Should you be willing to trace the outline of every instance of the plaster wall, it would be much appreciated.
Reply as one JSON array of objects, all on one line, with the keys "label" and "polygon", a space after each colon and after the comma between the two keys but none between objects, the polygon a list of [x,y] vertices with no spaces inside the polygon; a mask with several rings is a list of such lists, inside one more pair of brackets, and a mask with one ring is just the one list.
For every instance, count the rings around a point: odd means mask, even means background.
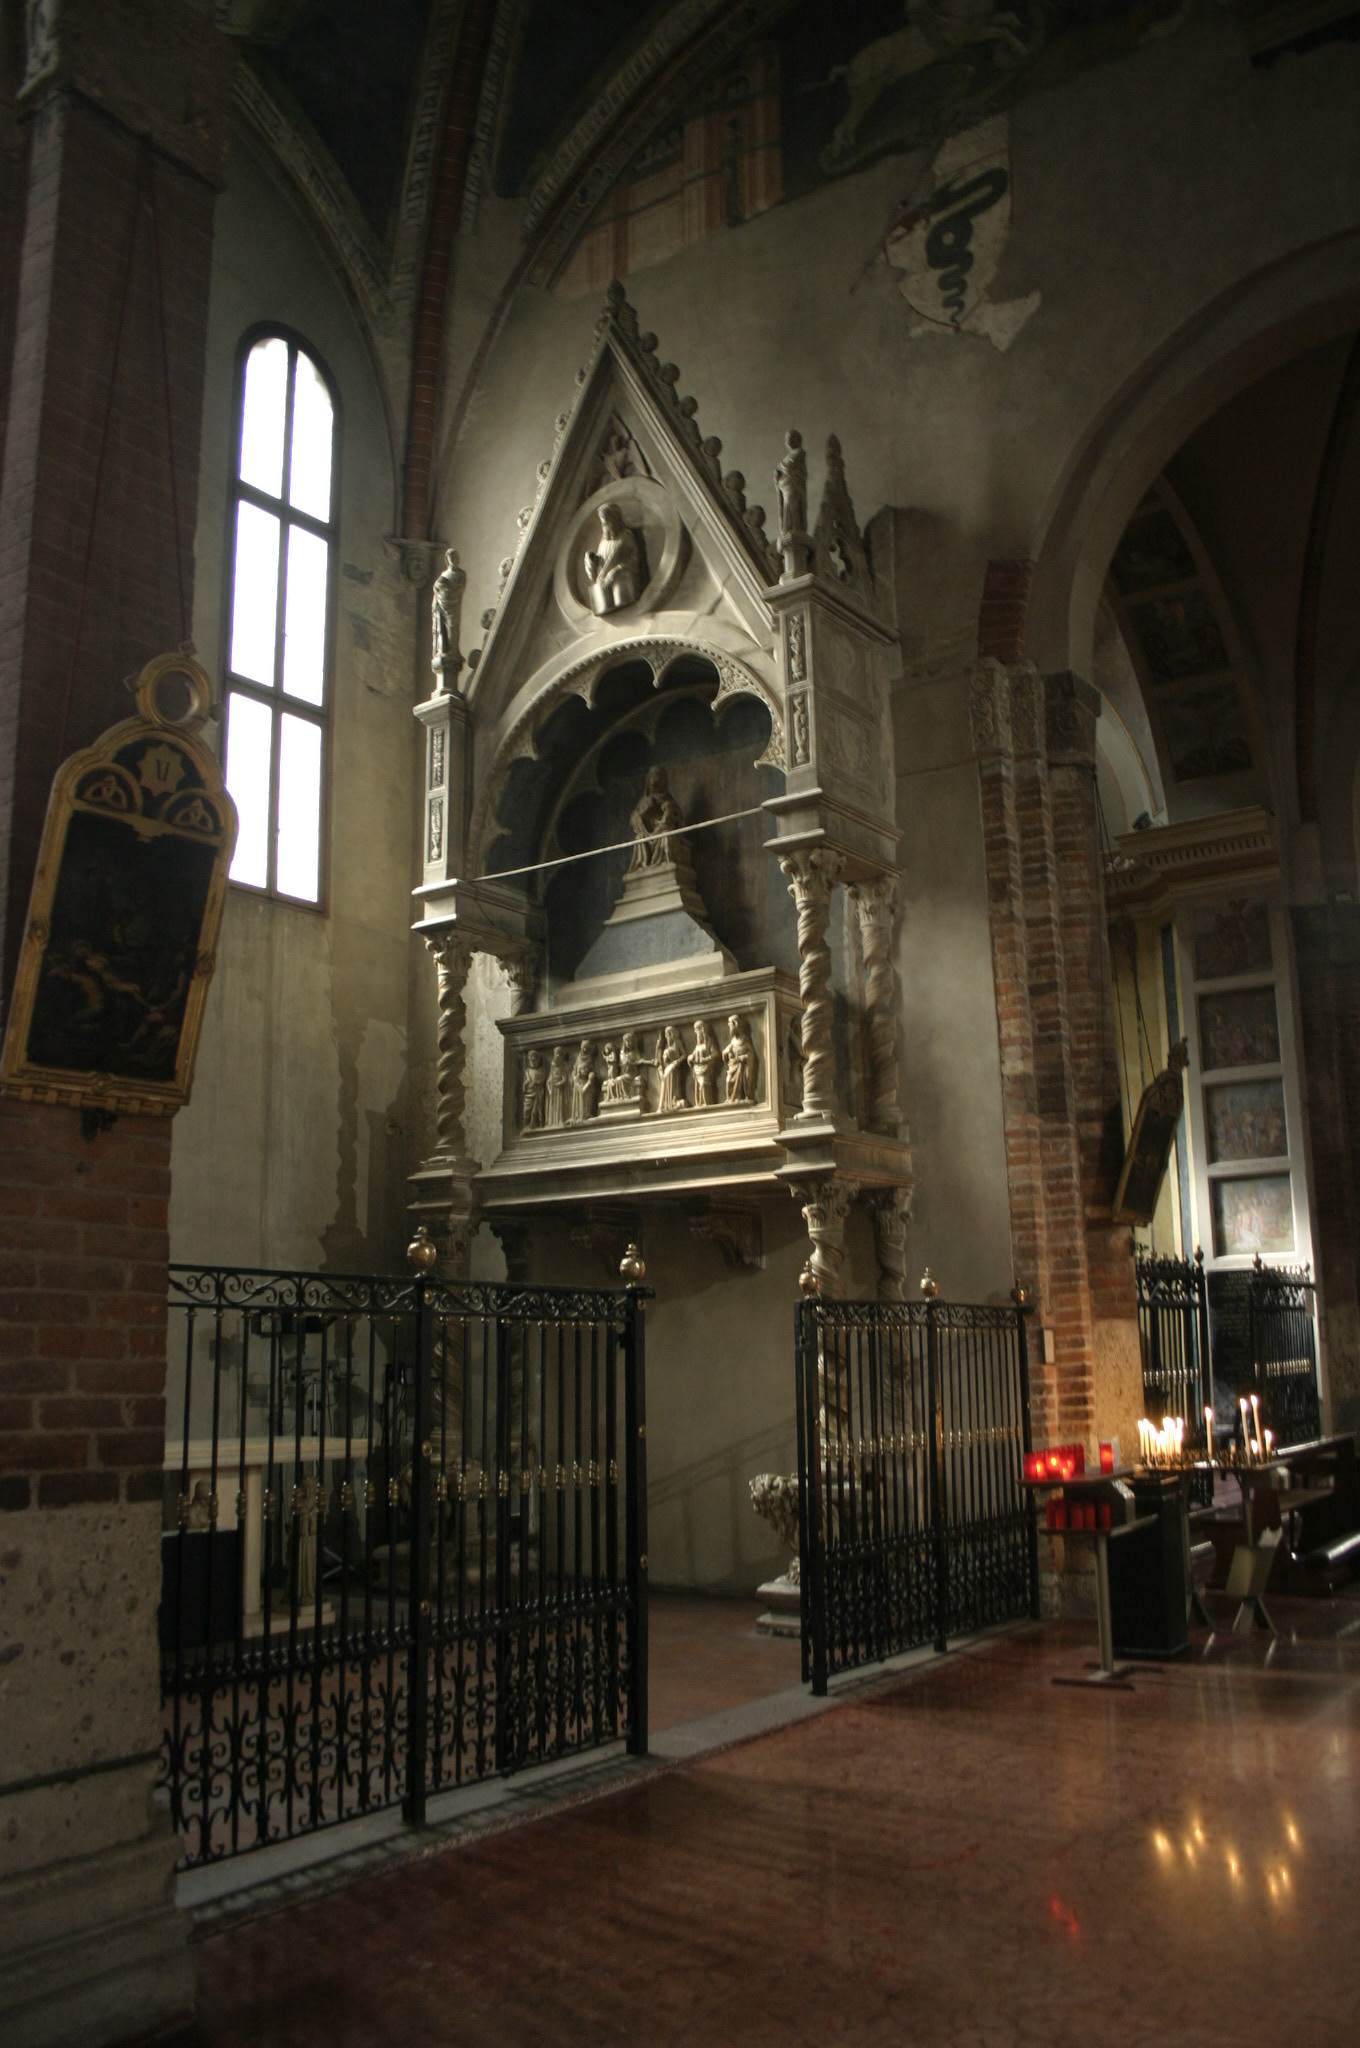
[{"label": "plaster wall", "polygon": [[357,322],[302,217],[247,145],[237,141],[218,211],[211,295],[202,473],[197,535],[196,638],[211,668],[220,674],[225,652],[226,537],[237,353],[242,335],[256,322],[283,322],[314,348],[337,385],[340,476],[338,574],[334,603],[328,876],[320,912],[230,889],[192,1100],[176,1122],[171,1227],[173,1258],[347,1269],[390,1269],[405,1243],[406,1074],[411,856],[417,752],[412,706],[415,624],[428,599],[403,579],[385,537],[395,529],[393,448],[377,379]]},{"label": "plaster wall", "polygon": [[[1358,157],[1354,118],[1360,51],[1341,45],[1255,71],[1230,25],[1198,20],[1175,35],[1022,101],[1010,113],[1013,225],[991,296],[1043,295],[1039,309],[1005,355],[975,336],[911,336],[895,273],[877,257],[882,237],[906,195],[924,189],[925,155],[894,157],[707,239],[628,281],[643,324],[660,335],[660,354],[680,364],[680,389],[697,394],[703,431],[723,436],[723,462],[743,469],[750,497],[761,497],[790,421],[801,426],[815,455],[827,430],[840,433],[861,518],[883,504],[909,505],[940,518],[991,557],[1034,554],[1063,487],[1120,398],[1161,351],[1174,348],[1218,297],[1290,253],[1355,230]],[[588,354],[594,306],[520,289],[481,356],[471,321],[454,323],[448,381],[452,409],[441,468],[440,528],[465,549],[471,616],[495,595],[495,564],[513,541],[515,510],[532,499],[535,465],[550,448],[554,413],[573,396],[572,367]],[[482,303],[489,294],[491,219],[466,272]]]}]

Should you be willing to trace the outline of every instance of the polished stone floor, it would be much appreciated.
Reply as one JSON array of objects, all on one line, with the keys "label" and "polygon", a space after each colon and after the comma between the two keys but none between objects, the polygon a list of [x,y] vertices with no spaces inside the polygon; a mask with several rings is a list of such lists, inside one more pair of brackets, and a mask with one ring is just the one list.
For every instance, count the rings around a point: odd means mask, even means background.
[{"label": "polished stone floor", "polygon": [[203,1933],[199,2041],[214,2048],[427,2042],[557,2048],[557,2044],[920,2044],[920,2048],[1057,2048],[1099,2040],[1130,2048],[1228,2041],[1236,2048],[1352,2048],[1360,2038],[1360,1602],[1277,1603],[1280,1639],[1197,1636],[1192,1659],[1140,1674],[1131,1692],[1053,1687],[1053,1673],[1081,1669],[1089,1636],[1075,1625],[1018,1630],[851,1695],[832,1713],[679,1767],[644,1770],[622,1789],[302,1903]]}]

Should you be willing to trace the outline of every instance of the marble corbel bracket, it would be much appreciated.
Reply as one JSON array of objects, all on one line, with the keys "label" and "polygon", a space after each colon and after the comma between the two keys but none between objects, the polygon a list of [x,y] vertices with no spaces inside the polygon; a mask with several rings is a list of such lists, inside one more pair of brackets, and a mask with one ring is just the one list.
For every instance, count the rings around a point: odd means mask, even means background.
[{"label": "marble corbel bracket", "polygon": [[617,1286],[620,1257],[629,1243],[643,1244],[643,1222],[641,1210],[630,1206],[593,1204],[585,1212],[582,1218],[571,1226],[569,1233],[571,1243],[577,1250],[600,1260],[606,1285]]},{"label": "marble corbel bracket", "polygon": [[728,1204],[715,1201],[690,1216],[690,1229],[694,1236],[717,1245],[729,1270],[763,1271],[765,1263],[761,1215],[758,1208],[742,1204]]},{"label": "marble corbel bracket", "polygon": [[407,1181],[412,1194],[407,1209],[415,1224],[424,1223],[439,1252],[439,1271],[452,1280],[468,1277],[470,1246],[480,1222],[473,1184],[478,1163],[466,1159],[435,1156],[425,1162]]}]

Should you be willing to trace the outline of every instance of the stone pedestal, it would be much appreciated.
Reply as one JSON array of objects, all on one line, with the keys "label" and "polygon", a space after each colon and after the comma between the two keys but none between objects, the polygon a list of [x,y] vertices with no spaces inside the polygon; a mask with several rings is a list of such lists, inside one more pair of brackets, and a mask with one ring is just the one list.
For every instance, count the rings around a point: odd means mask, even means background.
[{"label": "stone pedestal", "polygon": [[719,980],[736,971],[736,963],[711,931],[691,866],[682,858],[670,858],[628,870],[618,901],[580,964],[575,980],[560,992],[556,1002],[561,1009],[606,1000],[613,996]]},{"label": "stone pedestal", "polygon": [[758,1597],[769,1602],[768,1610],[759,1616],[755,1624],[757,1632],[782,1637],[799,1637],[801,1633],[800,1585],[790,1574],[786,1573],[756,1588]]}]

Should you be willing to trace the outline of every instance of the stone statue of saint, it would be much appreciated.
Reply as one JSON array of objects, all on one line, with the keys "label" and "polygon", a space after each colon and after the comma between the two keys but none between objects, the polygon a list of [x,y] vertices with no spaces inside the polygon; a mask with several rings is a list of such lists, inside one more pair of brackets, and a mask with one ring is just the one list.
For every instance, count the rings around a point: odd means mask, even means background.
[{"label": "stone statue of saint", "polygon": [[779,537],[805,535],[807,523],[807,464],[801,433],[791,428],[786,435],[786,452],[777,465],[774,474],[779,506]]},{"label": "stone statue of saint", "polygon": [[595,1096],[597,1081],[593,1041],[583,1038],[571,1071],[571,1103],[569,1123],[580,1124],[590,1120],[595,1114]]},{"label": "stone statue of saint", "polygon": [[436,579],[432,589],[432,641],[431,666],[435,674],[446,679],[451,675],[455,681],[463,665],[459,642],[461,611],[467,574],[460,568],[457,550],[447,550],[445,567]]},{"label": "stone statue of saint", "polygon": [[665,769],[656,765],[647,772],[643,794],[629,817],[634,843],[629,865],[631,869],[660,865],[675,858],[679,846],[671,844],[671,838],[684,824],[683,815],[670,792]]},{"label": "stone statue of saint", "polygon": [[600,509],[601,536],[598,548],[586,551],[584,563],[591,609],[599,616],[610,613],[636,602],[641,588],[641,555],[636,534],[625,525],[620,507],[616,503],[606,502]]},{"label": "stone statue of saint", "polygon": [[522,1087],[522,1109],[521,1124],[524,1131],[544,1128],[547,1076],[543,1066],[541,1051],[535,1048],[526,1053]]},{"label": "stone statue of saint", "polygon": [[686,1108],[685,1089],[686,1051],[677,1028],[672,1025],[665,1027],[662,1042],[657,1051],[657,1064],[660,1076],[659,1113]]},{"label": "stone statue of saint", "polygon": [[738,1014],[728,1018],[729,1038],[723,1050],[726,1073],[725,1098],[728,1104],[753,1104],[755,1092],[755,1052],[745,1020]]},{"label": "stone statue of saint", "polygon": [[567,1122],[568,1096],[570,1081],[565,1048],[559,1044],[551,1052],[546,1081],[546,1105],[545,1128],[561,1128]]},{"label": "stone statue of saint", "polygon": [[694,1104],[695,1108],[714,1106],[716,1099],[714,1070],[719,1063],[721,1055],[713,1041],[707,1024],[702,1018],[694,1021],[695,1043],[687,1063],[694,1077]]}]

